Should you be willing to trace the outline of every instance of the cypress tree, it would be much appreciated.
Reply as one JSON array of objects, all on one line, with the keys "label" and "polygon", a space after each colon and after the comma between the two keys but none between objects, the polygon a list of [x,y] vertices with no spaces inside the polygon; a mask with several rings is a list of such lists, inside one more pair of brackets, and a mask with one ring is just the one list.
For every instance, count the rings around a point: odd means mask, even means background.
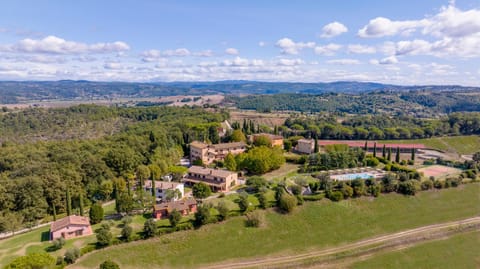
[{"label": "cypress tree", "polygon": [[377,147],[376,146],[376,142],[374,142],[373,153],[373,157],[376,157],[376,153]]},{"label": "cypress tree", "polygon": [[151,185],[152,189],[151,192],[153,197],[156,198],[156,193],[155,184],[155,180],[152,175],[152,181],[151,179],[152,185],[151,183],[152,187]]},{"label": "cypress tree", "polygon": [[398,146],[397,148],[395,160],[395,162],[399,163],[400,161],[400,150]]},{"label": "cypress tree", "polygon": [[52,209],[53,213],[52,211],[53,215],[53,220],[56,221],[57,220],[56,215],[56,208],[55,204],[52,204]]},{"label": "cypress tree", "polygon": [[415,148],[412,148],[411,151],[411,160],[414,161],[415,161]]},{"label": "cypress tree", "polygon": [[365,141],[364,150],[366,152],[368,152],[368,141]]},{"label": "cypress tree", "polygon": [[278,128],[276,124],[274,127],[274,134],[277,135],[278,135]]},{"label": "cypress tree", "polygon": [[80,212],[80,216],[83,216],[84,214],[84,205],[83,198],[83,194],[80,194],[79,197],[79,204]]},{"label": "cypress tree", "polygon": [[386,156],[386,147],[384,143],[382,150],[382,157],[385,158]]},{"label": "cypress tree", "polygon": [[70,216],[72,214],[71,197],[70,192],[68,187],[67,186],[66,195],[66,204],[67,216]]},{"label": "cypress tree", "polygon": [[392,154],[391,150],[392,152],[391,147],[388,148],[388,153],[387,157],[388,161],[391,161],[391,152]]},{"label": "cypress tree", "polygon": [[318,153],[319,151],[318,143],[318,139],[316,135],[315,134],[314,143],[314,153]]}]

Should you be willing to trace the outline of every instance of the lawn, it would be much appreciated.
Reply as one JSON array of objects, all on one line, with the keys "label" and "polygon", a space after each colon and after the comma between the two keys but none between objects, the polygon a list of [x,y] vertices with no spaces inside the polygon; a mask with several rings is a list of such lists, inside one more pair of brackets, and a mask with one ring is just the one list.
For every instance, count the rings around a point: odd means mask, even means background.
[{"label": "lawn", "polygon": [[480,184],[468,184],[460,187],[420,193],[413,197],[396,194],[383,195],[375,199],[367,197],[334,203],[327,200],[306,203],[290,215],[282,215],[272,210],[266,211],[266,228],[244,228],[244,217],[235,217],[224,223],[208,225],[197,230],[173,233],[150,240],[115,246],[89,254],[81,259],[73,268],[94,268],[108,257],[117,262],[124,268],[160,268],[183,267],[193,268],[197,265],[217,262],[232,259],[271,255],[285,255],[329,247],[366,238],[431,224],[470,217],[478,214]]},{"label": "lawn", "polygon": [[[0,268],[7,264],[15,258],[29,253],[38,252],[47,252],[54,257],[63,255],[66,250],[75,247],[80,248],[96,241],[95,235],[66,240],[65,246],[60,250],[49,252],[48,249],[52,244],[49,240],[49,231],[50,227],[46,226],[41,228],[0,241]],[[143,228],[144,223],[146,219],[143,215],[133,216],[131,225],[135,232],[140,232]],[[116,220],[111,230],[114,236],[119,236],[122,228],[120,220]],[[169,225],[168,220],[162,220],[157,222],[157,226],[165,226]],[[100,227],[100,223],[92,226],[92,229],[95,230]]]},{"label": "lawn", "polygon": [[433,268],[437,269],[448,268],[480,268],[480,262],[479,248],[480,244],[480,231],[455,235],[447,239],[425,243],[406,249],[390,252],[383,254],[376,255],[367,260],[356,263],[350,268],[356,268],[360,269],[365,268],[397,268],[401,269],[406,268]]},{"label": "lawn", "polygon": [[393,140],[377,141],[379,142],[408,144],[413,143],[419,143],[423,144],[427,147],[443,151],[451,152],[461,154],[472,154],[476,152],[480,151],[480,136],[452,136],[450,137],[439,137],[423,139],[407,140]]}]

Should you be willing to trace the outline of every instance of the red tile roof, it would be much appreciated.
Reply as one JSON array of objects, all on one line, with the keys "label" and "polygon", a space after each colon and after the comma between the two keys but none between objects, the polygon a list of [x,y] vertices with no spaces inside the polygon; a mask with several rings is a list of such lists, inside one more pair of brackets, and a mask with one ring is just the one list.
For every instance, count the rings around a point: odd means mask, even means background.
[{"label": "red tile roof", "polygon": [[56,221],[51,224],[51,232],[54,232],[64,228],[71,225],[84,225],[88,226],[90,225],[89,218],[87,217],[72,215],[73,216],[68,216],[63,218]]}]

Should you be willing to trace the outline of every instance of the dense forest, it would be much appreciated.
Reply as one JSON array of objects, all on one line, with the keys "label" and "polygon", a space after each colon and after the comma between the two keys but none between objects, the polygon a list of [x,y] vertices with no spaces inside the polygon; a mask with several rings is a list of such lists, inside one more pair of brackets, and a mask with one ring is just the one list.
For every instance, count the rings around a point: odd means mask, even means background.
[{"label": "dense forest", "polygon": [[351,93],[327,93],[315,95],[307,94],[295,94],[291,93],[285,94],[237,96],[227,96],[226,101],[241,109],[256,110],[261,112],[282,111],[317,112],[345,113],[350,114],[388,114],[397,116],[406,115],[413,115],[417,117],[432,118],[436,118],[440,114],[445,114],[453,112],[470,111],[480,111],[480,91],[447,91],[425,90],[412,90],[408,91],[376,91],[372,92],[355,94]]},{"label": "dense forest", "polygon": [[480,135],[480,112],[457,112],[435,119],[424,119],[411,116],[407,116],[393,117],[385,114],[379,115],[357,115],[346,117],[340,117],[330,114],[324,114],[308,116],[302,115],[297,115],[287,119],[284,126],[278,128],[285,136],[302,135],[308,137],[315,137],[323,139],[369,139],[373,140],[382,139],[409,139],[428,138],[436,136],[453,135]]},{"label": "dense forest", "polygon": [[[152,107],[146,108],[109,108],[88,105],[61,109],[30,109],[19,112],[4,113],[0,118],[3,142],[0,148],[0,229],[13,223],[30,225],[43,218],[48,214],[54,215],[73,210],[79,211],[90,203],[106,200],[117,197],[130,190],[129,185],[138,169],[150,177],[158,180],[164,174],[175,171],[176,165],[187,149],[186,145],[195,139],[208,139],[210,126],[217,126],[229,116],[225,113],[211,113],[199,108]],[[128,123],[119,124],[113,134],[86,139],[79,132],[68,139],[56,140],[52,134],[84,124],[89,128],[93,129],[114,118]],[[51,136],[48,141],[35,141],[18,143],[14,134],[30,133],[33,137],[40,133]],[[98,125],[90,125],[95,121]],[[4,132],[11,135],[3,136]]]}]

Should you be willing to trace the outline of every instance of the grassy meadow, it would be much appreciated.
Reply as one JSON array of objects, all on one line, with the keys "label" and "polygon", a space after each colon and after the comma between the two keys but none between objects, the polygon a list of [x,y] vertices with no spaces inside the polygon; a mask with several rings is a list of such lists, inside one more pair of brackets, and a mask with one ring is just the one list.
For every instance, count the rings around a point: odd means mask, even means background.
[{"label": "grassy meadow", "polygon": [[365,197],[335,203],[325,199],[321,201],[306,203],[290,215],[283,215],[272,210],[264,211],[267,223],[265,228],[245,228],[243,217],[236,217],[219,224],[208,225],[196,230],[180,232],[165,235],[149,240],[114,246],[88,254],[70,268],[94,268],[107,259],[111,259],[120,264],[121,268],[163,268],[180,267],[194,268],[198,265],[249,257],[275,255],[285,255],[334,246],[366,238],[431,224],[470,217],[478,214],[480,184],[467,184],[460,187],[434,191],[422,192],[413,197],[396,194],[382,195],[376,199]]},{"label": "grassy meadow", "polygon": [[452,268],[480,268],[480,262],[479,248],[480,244],[480,231],[464,233],[455,235],[447,239],[429,242],[398,251],[394,251],[382,254],[376,255],[364,261],[359,262],[351,266],[351,268],[359,269],[376,268],[392,268],[390,269],[417,268],[445,269]]}]

